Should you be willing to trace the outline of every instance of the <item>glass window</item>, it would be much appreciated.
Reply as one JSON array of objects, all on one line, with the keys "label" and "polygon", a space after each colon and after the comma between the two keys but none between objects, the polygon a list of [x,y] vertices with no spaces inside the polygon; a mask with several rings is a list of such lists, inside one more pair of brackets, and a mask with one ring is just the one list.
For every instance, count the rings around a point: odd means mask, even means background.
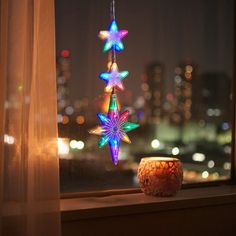
[{"label": "glass window", "polygon": [[107,110],[109,94],[104,93],[104,82],[98,78],[100,73],[107,70],[107,61],[109,54],[102,52],[103,43],[97,36],[100,30],[107,29],[110,21],[110,0],[76,0],[72,1],[56,0],[56,9],[57,72],[59,145],[60,162],[61,192],[77,192],[138,187],[136,172],[140,158],[148,156],[178,156],[183,163],[184,169],[184,183],[190,183],[230,179],[231,160],[232,116],[232,93],[234,37],[234,11],[233,0],[200,0],[196,1],[178,0],[154,0],[138,1],[116,0],[116,17],[119,29],[128,29],[129,34],[123,41],[126,49],[117,56],[118,63],[120,70],[129,70],[129,76],[124,80],[125,90],[118,94],[121,110],[127,109],[131,112],[130,121],[139,123],[141,127],[129,133],[132,144],[121,143],[119,166],[114,166],[111,161],[109,151],[107,147],[100,149],[97,144],[99,137],[88,134],[88,130],[99,124],[96,114]]}]

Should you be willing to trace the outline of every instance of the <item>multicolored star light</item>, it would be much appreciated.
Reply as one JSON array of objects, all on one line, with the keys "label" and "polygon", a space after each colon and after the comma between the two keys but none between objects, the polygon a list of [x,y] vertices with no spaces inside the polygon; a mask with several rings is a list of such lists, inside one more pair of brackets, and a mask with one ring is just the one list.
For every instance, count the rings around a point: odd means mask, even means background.
[{"label": "multicolored star light", "polygon": [[106,40],[103,50],[105,52],[109,51],[110,49],[114,48],[115,51],[122,51],[124,48],[124,46],[121,40],[124,37],[128,34],[128,31],[126,30],[118,30],[118,28],[117,24],[115,20],[112,20],[111,25],[110,23],[109,29],[108,31],[104,31],[104,30],[99,32],[99,36],[102,40]]},{"label": "multicolored star light", "polygon": [[119,90],[124,90],[124,87],[122,81],[127,76],[129,72],[127,71],[123,71],[119,72],[118,68],[117,63],[114,62],[111,67],[110,71],[109,72],[105,72],[101,73],[99,77],[106,82],[107,85],[106,90],[107,92],[111,92],[113,88],[117,88]]},{"label": "multicolored star light", "polygon": [[113,163],[116,165],[118,164],[118,159],[120,143],[120,140],[124,141],[128,143],[131,143],[130,139],[126,133],[138,127],[139,125],[135,123],[132,123],[127,121],[128,119],[129,111],[124,111],[124,112],[120,114],[118,110],[117,99],[116,94],[112,93],[110,100],[109,108],[107,116],[101,113],[96,114],[101,122],[101,126],[98,126],[93,129],[92,128],[89,132],[92,134],[101,135],[101,139],[100,137],[98,144],[100,148],[107,144],[108,142],[109,146],[111,155]]},{"label": "multicolored star light", "polygon": [[135,123],[128,122],[129,111],[124,111],[123,113],[119,113],[116,93],[116,90],[124,91],[123,80],[130,73],[127,71],[119,71],[116,61],[116,52],[122,51],[124,48],[124,46],[121,39],[125,37],[129,32],[126,30],[118,30],[117,24],[115,20],[115,0],[111,0],[111,22],[108,31],[99,31],[99,37],[103,40],[105,40],[105,44],[103,50],[105,52],[110,51],[111,60],[109,62],[108,72],[101,73],[99,77],[106,82],[106,86],[105,91],[110,93],[110,100],[107,114],[99,113],[97,115],[101,123],[101,125],[94,128],[89,131],[91,134],[100,135],[101,137],[99,140],[98,145],[100,148],[108,144],[110,149],[111,157],[112,161],[116,166],[118,163],[119,152],[120,144],[121,140],[130,143],[131,141],[126,133],[138,127],[139,125]]}]

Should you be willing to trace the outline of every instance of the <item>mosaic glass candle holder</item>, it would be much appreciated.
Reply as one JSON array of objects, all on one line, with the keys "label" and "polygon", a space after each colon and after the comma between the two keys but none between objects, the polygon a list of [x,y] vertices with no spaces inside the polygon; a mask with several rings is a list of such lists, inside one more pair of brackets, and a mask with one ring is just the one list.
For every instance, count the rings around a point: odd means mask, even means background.
[{"label": "mosaic glass candle holder", "polygon": [[182,165],[179,159],[170,157],[145,157],[147,158],[142,158],[138,168],[138,178],[141,189],[146,195],[161,196],[165,197],[166,196],[172,196],[176,194],[181,188],[183,177],[183,172]]}]

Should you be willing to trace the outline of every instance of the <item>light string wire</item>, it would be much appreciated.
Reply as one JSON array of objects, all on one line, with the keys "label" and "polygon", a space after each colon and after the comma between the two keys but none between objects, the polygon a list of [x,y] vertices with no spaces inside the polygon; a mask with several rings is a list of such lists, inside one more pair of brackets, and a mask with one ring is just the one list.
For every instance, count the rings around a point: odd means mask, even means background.
[{"label": "light string wire", "polygon": [[[115,0],[112,0],[111,2],[110,9],[111,21],[115,20]],[[116,63],[116,54],[115,47],[113,44],[112,51],[112,65],[115,61]]]},{"label": "light string wire", "polygon": [[[115,0],[112,0],[110,4],[110,15],[111,21],[115,20]],[[112,58],[110,69],[111,71],[111,68],[114,62],[115,64],[116,60],[116,55],[115,46],[113,45],[111,52],[111,60]],[[113,86],[112,90],[111,95],[115,94],[115,89]]]}]

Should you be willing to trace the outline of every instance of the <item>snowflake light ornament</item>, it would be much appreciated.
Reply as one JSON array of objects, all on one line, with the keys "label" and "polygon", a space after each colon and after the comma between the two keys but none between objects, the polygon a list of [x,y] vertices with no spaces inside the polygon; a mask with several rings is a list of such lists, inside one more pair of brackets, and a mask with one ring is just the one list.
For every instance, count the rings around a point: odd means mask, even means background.
[{"label": "snowflake light ornament", "polygon": [[108,143],[109,145],[112,161],[116,166],[118,163],[119,150],[120,144],[120,140],[124,141],[128,143],[131,143],[130,139],[126,133],[138,127],[139,125],[135,123],[127,122],[129,113],[127,110],[120,114],[118,110],[117,99],[116,94],[112,93],[110,101],[108,113],[107,115],[100,113],[96,114],[101,122],[101,125],[94,128],[89,131],[92,134],[101,135],[101,138],[99,140],[98,145],[100,148],[104,146]]}]

